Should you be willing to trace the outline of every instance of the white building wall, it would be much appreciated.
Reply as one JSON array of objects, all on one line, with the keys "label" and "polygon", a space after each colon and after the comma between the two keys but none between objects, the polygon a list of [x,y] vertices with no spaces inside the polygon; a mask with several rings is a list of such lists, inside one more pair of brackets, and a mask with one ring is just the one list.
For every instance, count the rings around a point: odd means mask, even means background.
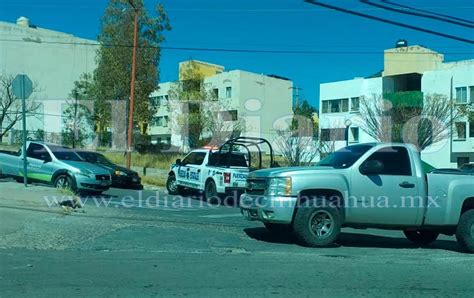
[{"label": "white building wall", "polygon": [[[204,79],[204,83],[209,90],[218,89],[218,101],[219,107],[214,109],[224,111],[237,110],[238,118],[243,119],[246,125],[246,130],[242,134],[248,136],[264,137],[272,141],[275,139],[275,126],[278,121],[292,115],[292,89],[293,83],[290,81],[238,70],[226,72]],[[156,117],[162,117],[168,114],[170,122],[175,122],[167,127],[158,127],[152,124],[149,129],[149,133],[154,139],[161,135],[165,135],[169,134],[171,137],[171,144],[179,147],[183,147],[183,140],[180,129],[176,129],[176,119],[185,112],[180,103],[174,103],[170,102],[171,108],[167,109],[163,107],[159,108]],[[152,97],[163,96],[168,95],[170,88],[173,83],[161,83],[157,91],[152,94]],[[227,98],[226,88],[231,86],[231,96]]]},{"label": "white building wall", "polygon": [[62,128],[62,105],[67,102],[74,83],[84,73],[92,73],[96,67],[95,57],[99,44],[95,41],[78,38],[72,35],[40,28],[32,28],[9,23],[0,22],[0,70],[0,74],[7,75],[27,74],[37,86],[39,91],[30,98],[43,102],[44,117],[40,115],[40,120],[27,118],[29,130],[43,129],[47,132],[59,133]]},{"label": "white building wall", "polygon": [[[422,79],[422,90],[425,95],[434,94],[442,94],[448,99],[450,98],[451,88],[451,77],[453,80],[453,97],[457,96],[455,91],[457,87],[467,87],[468,95],[468,99],[474,104],[474,98],[469,98],[469,87],[474,85],[474,59],[468,61],[464,61],[442,64],[439,70],[424,72]],[[454,136],[431,146],[422,152],[422,158],[427,162],[440,168],[453,168],[457,167],[457,163],[456,158],[451,159],[451,152],[455,153],[467,153],[474,152],[474,138],[469,137],[469,125],[473,125],[467,122],[467,138],[463,141]],[[474,159],[471,158],[471,162],[474,162]]]},{"label": "white building wall", "polygon": [[[382,77],[366,79],[358,78],[351,80],[327,83],[320,86],[320,129],[335,128],[345,128],[345,120],[350,119],[352,123],[351,127],[359,127],[362,125],[361,120],[357,113],[348,112],[342,113],[322,113],[323,100],[339,99],[360,96],[370,97],[383,95],[383,86]],[[451,78],[453,78],[453,96],[456,96],[455,88],[460,87],[467,87],[468,99],[472,103],[474,103],[474,96],[470,97],[469,87],[474,85],[474,60],[470,60],[441,64],[437,70],[423,72],[421,90],[425,96],[431,94],[440,94],[445,95],[449,100],[451,89]],[[471,153],[471,162],[474,162],[474,138],[469,137],[470,125],[474,125],[467,122],[467,137],[465,140],[447,139],[434,145],[429,147],[422,152],[422,159],[426,162],[438,168],[457,168],[456,156]],[[359,128],[359,143],[374,142],[375,140]],[[340,149],[346,145],[346,141],[335,141],[335,150]],[[451,149],[455,156],[453,160],[451,158]]]},{"label": "white building wall", "polygon": [[[363,123],[358,112],[351,111],[351,98],[357,97],[361,98],[364,97],[368,99],[378,99],[382,94],[382,77],[366,79],[362,78],[357,78],[350,80],[321,84],[320,89],[320,113],[319,117],[320,129],[325,129],[346,128],[346,120],[350,120],[351,124],[350,128],[359,128],[359,143],[373,142],[375,140],[361,129]],[[322,107],[325,100],[345,99],[345,98],[349,99],[349,112],[331,113],[323,113]],[[334,141],[335,149],[337,150],[347,145],[345,140]]]}]

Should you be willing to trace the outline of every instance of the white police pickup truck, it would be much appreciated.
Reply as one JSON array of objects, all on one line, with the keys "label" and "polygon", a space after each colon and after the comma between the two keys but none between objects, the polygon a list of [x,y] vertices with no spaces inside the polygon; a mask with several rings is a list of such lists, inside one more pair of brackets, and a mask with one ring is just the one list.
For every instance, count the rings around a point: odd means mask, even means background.
[{"label": "white police pickup truck", "polygon": [[[269,147],[270,161],[270,165],[273,165],[273,151],[270,143],[266,140],[261,138],[243,137],[239,137],[228,141],[218,148],[204,148],[191,151],[183,160],[178,159],[175,164],[171,165],[166,185],[169,194],[174,195],[182,195],[185,189],[190,189],[203,192],[205,200],[210,201],[224,194],[233,195],[237,198],[243,193],[245,189],[247,176],[250,171],[263,168],[262,161],[262,150],[261,145],[266,145]],[[257,154],[258,162],[254,165],[252,162],[252,155]],[[256,148],[256,151],[251,151],[252,146]]]}]

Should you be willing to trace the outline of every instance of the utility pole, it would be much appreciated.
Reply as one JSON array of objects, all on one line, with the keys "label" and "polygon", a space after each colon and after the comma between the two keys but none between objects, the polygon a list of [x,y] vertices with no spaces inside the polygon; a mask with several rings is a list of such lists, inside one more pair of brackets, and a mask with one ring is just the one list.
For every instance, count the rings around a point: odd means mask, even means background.
[{"label": "utility pole", "polygon": [[129,0],[130,5],[134,8],[134,26],[133,49],[132,60],[131,81],[131,85],[129,111],[128,136],[127,145],[127,168],[130,169],[131,165],[132,142],[133,130],[133,121],[134,103],[135,89],[136,67],[136,59],[138,27],[138,15],[139,11],[133,2],[133,0]]}]

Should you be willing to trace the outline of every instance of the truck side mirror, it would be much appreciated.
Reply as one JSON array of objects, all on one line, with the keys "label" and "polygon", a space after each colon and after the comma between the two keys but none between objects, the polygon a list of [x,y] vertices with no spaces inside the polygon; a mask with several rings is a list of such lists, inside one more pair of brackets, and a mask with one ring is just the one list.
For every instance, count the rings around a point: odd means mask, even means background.
[{"label": "truck side mirror", "polygon": [[373,175],[377,175],[383,172],[384,166],[382,162],[378,160],[371,160],[365,162],[360,166],[359,170],[362,175],[368,175],[366,176]]},{"label": "truck side mirror", "polygon": [[175,163],[176,165],[181,166],[182,162],[181,159],[177,159]]}]

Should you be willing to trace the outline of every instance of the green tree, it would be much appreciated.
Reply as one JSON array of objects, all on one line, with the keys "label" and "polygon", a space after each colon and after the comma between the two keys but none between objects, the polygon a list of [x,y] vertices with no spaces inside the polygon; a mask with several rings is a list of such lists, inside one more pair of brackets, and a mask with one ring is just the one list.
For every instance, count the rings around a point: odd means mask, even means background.
[{"label": "green tree", "polygon": [[317,136],[319,128],[319,123],[314,119],[314,115],[318,113],[318,110],[309,104],[307,100],[303,100],[303,102],[298,104],[293,105],[293,115],[295,116],[292,121],[291,128],[293,130],[297,130],[299,127],[299,120],[297,119],[308,119],[312,122],[313,126],[313,136]]},{"label": "green tree", "polygon": [[204,76],[200,72],[198,67],[195,62],[190,62],[185,69],[183,69],[181,74],[182,80],[174,83],[171,87],[169,93],[170,100],[177,102],[181,102],[187,109],[186,113],[180,114],[173,129],[183,137],[188,136],[188,144],[191,148],[198,147],[203,133],[208,127],[210,114],[203,110],[205,102],[215,101],[219,98],[212,92],[211,88],[204,84]]},{"label": "green tree", "polygon": [[84,146],[84,142],[92,137],[93,131],[94,116],[89,109],[94,105],[89,103],[93,103],[95,92],[95,87],[90,74],[83,74],[80,79],[81,80],[76,81],[70,95],[71,100],[68,101],[66,109],[63,112],[63,116],[62,143],[66,145],[71,146],[74,148]]},{"label": "green tree", "polygon": [[97,55],[98,66],[94,73],[95,95],[95,103],[94,110],[96,117],[96,129],[99,134],[104,133],[111,124],[111,108],[110,101],[117,100],[129,100],[131,75],[134,21],[134,7],[139,11],[138,24],[138,37],[137,60],[134,111],[134,123],[139,125],[143,133],[144,133],[156,110],[150,105],[149,96],[156,88],[159,80],[159,73],[158,68],[160,57],[160,45],[164,40],[163,32],[171,29],[168,18],[162,6],[157,4],[155,11],[155,16],[151,16],[146,9],[142,0],[110,0],[102,18],[101,29],[98,39],[101,45]]}]

